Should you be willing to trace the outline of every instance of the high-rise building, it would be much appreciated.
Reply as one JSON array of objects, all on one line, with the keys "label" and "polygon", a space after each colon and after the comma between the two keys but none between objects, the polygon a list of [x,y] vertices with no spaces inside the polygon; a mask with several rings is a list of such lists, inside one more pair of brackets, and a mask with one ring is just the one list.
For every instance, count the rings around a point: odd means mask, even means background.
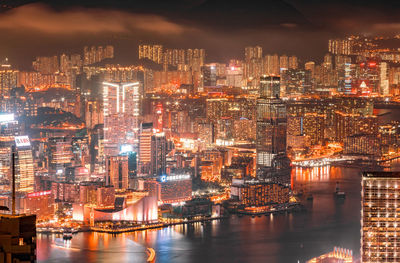
[{"label": "high-rise building", "polygon": [[279,98],[280,96],[280,86],[281,82],[280,81],[280,77],[276,76],[268,76],[264,75],[260,77],[260,97],[265,98]]},{"label": "high-rise building", "polygon": [[280,77],[263,77],[260,86],[260,96],[257,100],[257,110],[256,139],[257,161],[257,167],[261,169],[266,168],[276,168],[280,166],[277,160],[281,156],[286,156],[286,131],[287,127],[286,106],[280,98],[279,100],[280,81]]},{"label": "high-rise building", "polygon": [[57,179],[64,179],[66,168],[72,166],[73,158],[72,145],[71,138],[63,137],[52,137],[48,139],[47,148],[47,162],[49,173],[57,176]]},{"label": "high-rise building", "polygon": [[388,69],[388,63],[384,62],[380,62],[382,63],[379,63],[379,72],[380,76],[379,77],[380,85],[379,94],[385,96],[389,95],[389,88]]},{"label": "high-rise building", "polygon": [[311,72],[311,76],[312,78],[314,77],[315,67],[315,62],[311,61],[307,62],[305,64],[305,70],[309,70]]},{"label": "high-rise building", "polygon": [[1,65],[0,68],[0,95],[3,96],[9,96],[10,94],[11,89],[17,87],[18,83],[18,78],[19,72],[10,68],[9,65]]},{"label": "high-rise building", "polygon": [[164,133],[160,133],[153,135],[151,138],[151,158],[150,171],[152,175],[161,175],[166,173],[166,165],[167,145],[167,141],[165,136]]},{"label": "high-rise building", "polygon": [[104,118],[104,154],[107,156],[114,156],[118,154],[121,146],[127,144],[133,145],[134,149],[137,149],[139,124],[140,106],[139,82],[129,83],[115,83],[103,82],[103,96]]},{"label": "high-rise building", "polygon": [[127,189],[128,187],[128,156],[124,155],[122,156],[111,156],[107,157],[106,166],[106,181],[107,185],[112,185],[116,189]]},{"label": "high-rise building", "polygon": [[303,119],[303,123],[304,133],[307,136],[309,136],[311,144],[314,145],[318,144],[322,144],[324,140],[325,129],[326,115],[322,114],[312,113],[306,113]]},{"label": "high-rise building", "polygon": [[361,226],[361,262],[367,263],[400,262],[400,240],[398,236],[400,212],[397,207],[400,201],[400,172],[364,172],[362,177]]},{"label": "high-rise building", "polygon": [[297,69],[298,67],[298,58],[295,56],[290,56],[288,59],[288,68],[291,69]]},{"label": "high-rise building", "polygon": [[57,56],[52,56],[50,57],[37,57],[35,61],[33,63],[33,68],[40,73],[45,74],[53,74],[60,70],[59,64],[59,60]]},{"label": "high-rise building", "polygon": [[289,59],[287,55],[284,55],[280,56],[280,70],[281,72],[288,69],[289,67]]},{"label": "high-rise building", "polygon": [[0,114],[0,190],[7,191],[11,189],[12,163],[12,148],[14,148],[15,158],[14,160],[15,164],[16,191],[28,193],[34,191],[34,168],[31,145],[28,136],[20,136],[20,127],[17,120],[15,120],[13,114]]},{"label": "high-rise building", "polygon": [[251,60],[252,59],[261,59],[262,57],[262,51],[263,53],[262,47],[258,46],[254,46],[256,47],[246,47],[245,50],[245,57],[247,61]]},{"label": "high-rise building", "polygon": [[34,166],[32,152],[31,144],[28,136],[15,136],[16,156],[15,165],[16,163],[16,188],[19,192],[23,192],[28,193],[34,191]]},{"label": "high-rise building", "polygon": [[9,191],[11,184],[11,159],[12,147],[14,144],[14,136],[18,136],[20,131],[18,123],[14,118],[14,114],[0,114],[0,139],[1,137],[0,144],[0,187],[1,191]]},{"label": "high-rise building", "polygon": [[141,175],[148,175],[150,172],[150,167],[152,158],[151,155],[152,142],[153,130],[153,124],[151,123],[142,123],[141,126],[139,136],[139,141],[138,156],[139,154],[138,163],[138,174]]},{"label": "high-rise building", "polygon": [[247,80],[250,83],[247,85],[253,86],[257,86],[259,82],[260,77],[263,72],[263,65],[262,48],[258,46],[254,46],[256,47],[246,47],[245,49],[245,53],[244,76]]},{"label": "high-rise building", "polygon": [[353,41],[348,39],[330,39],[329,42],[329,52],[336,55],[351,55],[353,52]]},{"label": "high-rise building", "polygon": [[279,60],[279,56],[276,54],[272,55],[266,55],[264,59],[264,68],[263,73],[267,75],[274,75],[276,76],[280,74]]}]

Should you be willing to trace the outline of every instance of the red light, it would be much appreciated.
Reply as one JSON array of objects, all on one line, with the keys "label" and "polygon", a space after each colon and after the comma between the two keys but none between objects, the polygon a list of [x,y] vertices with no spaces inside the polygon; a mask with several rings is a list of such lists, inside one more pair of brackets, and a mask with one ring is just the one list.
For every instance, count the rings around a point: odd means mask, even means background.
[{"label": "red light", "polygon": [[27,195],[28,198],[37,197],[51,194],[51,190],[47,191],[45,191],[30,193]]},{"label": "red light", "polygon": [[370,62],[369,65],[369,67],[375,67],[376,66],[376,62]]}]

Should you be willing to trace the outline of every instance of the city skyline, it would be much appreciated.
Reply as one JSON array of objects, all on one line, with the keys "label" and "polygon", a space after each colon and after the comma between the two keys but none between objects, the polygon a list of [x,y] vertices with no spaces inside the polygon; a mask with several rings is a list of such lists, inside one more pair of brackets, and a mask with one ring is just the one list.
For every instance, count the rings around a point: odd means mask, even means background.
[{"label": "city skyline", "polygon": [[121,1],[65,1],[3,0],[0,7],[0,108],[0,261],[49,262],[193,262],[341,262],[352,263],[395,262],[400,256],[397,233],[399,229],[397,208],[400,161],[400,20],[397,15],[400,5],[396,2],[357,1],[231,0]]},{"label": "city skyline", "polygon": [[[126,56],[119,56],[118,63],[127,64],[132,61],[136,63],[137,53],[128,50],[141,43],[159,43],[180,48],[205,48],[209,50],[209,61],[222,61],[227,62],[229,58],[242,56],[241,51],[245,46],[260,44],[269,53],[297,55],[303,58],[316,59],[324,54],[327,39],[338,38],[351,34],[364,34],[368,36],[376,34],[392,35],[396,33],[398,20],[394,14],[398,5],[396,1],[391,2],[392,9],[375,1],[364,2],[330,1],[322,3],[310,1],[305,3],[278,1],[254,1],[253,5],[241,5],[240,1],[215,2],[211,1],[179,1],[166,4],[158,1],[135,4],[105,1],[94,4],[90,1],[85,2],[69,1],[67,5],[46,1],[21,1],[17,4],[5,2],[5,6],[10,3],[11,9],[4,7],[0,17],[0,30],[6,38],[1,45],[1,57],[10,57],[11,61],[26,68],[34,55],[50,56],[70,50],[78,51],[82,46],[98,43],[115,45],[118,53]],[[205,22],[200,18],[208,12],[215,12],[215,19]],[[27,42],[36,50],[35,55],[23,46]],[[57,16],[56,22],[49,22]],[[107,20],[116,16],[116,20]],[[78,24],[74,21],[85,21]],[[267,10],[267,14],[260,10]],[[221,53],[222,42],[224,47]]]}]

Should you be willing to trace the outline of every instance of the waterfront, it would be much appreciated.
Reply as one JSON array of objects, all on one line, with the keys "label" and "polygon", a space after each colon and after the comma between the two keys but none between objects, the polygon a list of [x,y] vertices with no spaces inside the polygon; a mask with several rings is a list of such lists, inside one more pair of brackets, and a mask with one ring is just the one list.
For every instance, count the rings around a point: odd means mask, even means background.
[{"label": "waterfront", "polygon": [[[156,262],[289,262],[304,261],[331,250],[335,246],[345,247],[353,250],[354,254],[358,258],[360,243],[360,174],[358,169],[325,166],[307,169],[293,169],[292,180],[294,186],[301,186],[313,193],[314,201],[307,203],[308,212],[257,217],[253,218],[249,216],[238,217],[234,215],[227,219],[201,224],[183,225],[170,227],[158,230],[141,231],[116,235],[97,233],[80,233],[74,236],[70,243],[54,236],[38,235],[38,262],[143,262],[147,259],[146,247],[154,248],[156,255]],[[346,194],[346,200],[336,200],[333,194],[337,180]]]}]

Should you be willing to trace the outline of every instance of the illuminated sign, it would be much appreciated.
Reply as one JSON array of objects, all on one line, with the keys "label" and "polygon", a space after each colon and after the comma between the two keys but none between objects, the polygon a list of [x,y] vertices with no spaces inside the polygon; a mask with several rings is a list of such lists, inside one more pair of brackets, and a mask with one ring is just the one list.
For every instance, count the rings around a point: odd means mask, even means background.
[{"label": "illuminated sign", "polygon": [[30,193],[27,195],[28,198],[37,197],[49,195],[51,194],[51,190],[47,191],[45,191]]},{"label": "illuminated sign", "polygon": [[190,174],[182,174],[178,175],[169,175],[171,176],[164,175],[160,176],[160,180],[161,182],[176,181],[183,180],[187,180],[191,178]]},{"label": "illuminated sign", "polygon": [[133,152],[133,145],[127,144],[123,144],[125,145],[121,145],[120,150],[120,154],[128,153]]},{"label": "illuminated sign", "polygon": [[17,147],[22,147],[29,146],[31,145],[29,140],[28,136],[15,136],[15,142]]},{"label": "illuminated sign", "polygon": [[15,114],[0,114],[0,123],[5,123],[10,122],[15,120],[14,115]]}]

